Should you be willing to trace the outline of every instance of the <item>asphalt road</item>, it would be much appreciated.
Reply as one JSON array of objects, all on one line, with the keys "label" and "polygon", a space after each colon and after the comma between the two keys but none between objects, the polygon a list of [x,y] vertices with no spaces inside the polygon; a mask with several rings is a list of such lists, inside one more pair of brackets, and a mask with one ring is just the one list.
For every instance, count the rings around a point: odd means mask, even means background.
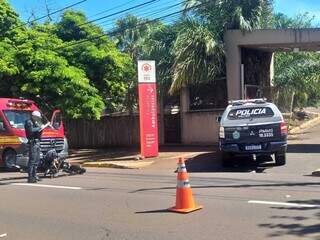
[{"label": "asphalt road", "polygon": [[222,169],[218,158],[210,154],[188,161],[187,165],[190,172],[190,179],[196,201],[205,206],[202,210],[185,215],[171,213],[165,210],[174,205],[175,197],[176,176],[174,172],[175,162],[167,162],[168,167],[159,168],[162,163],[157,163],[151,168],[142,170],[90,169],[84,176],[63,176],[53,179],[45,179],[38,185],[25,184],[25,175],[18,173],[0,173],[0,238],[16,240],[73,239],[85,240],[178,239],[216,239],[220,240],[277,239],[320,239],[320,178],[310,176],[311,172],[320,166],[320,125],[299,136],[298,140],[290,142],[287,166],[273,168],[271,164],[257,166],[253,164],[242,165],[235,169]]}]

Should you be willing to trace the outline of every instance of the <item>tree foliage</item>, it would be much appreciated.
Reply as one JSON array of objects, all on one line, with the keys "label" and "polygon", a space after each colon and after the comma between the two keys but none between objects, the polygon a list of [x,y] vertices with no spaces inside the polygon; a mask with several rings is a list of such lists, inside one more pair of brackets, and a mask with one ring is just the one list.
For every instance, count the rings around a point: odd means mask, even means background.
[{"label": "tree foliage", "polygon": [[185,3],[185,9],[199,5],[201,6],[195,8],[194,13],[198,17],[204,20],[210,25],[210,29],[221,37],[226,29],[237,29],[249,31],[255,29],[270,27],[271,22],[272,20],[273,2],[272,0],[212,0],[187,0]]},{"label": "tree foliage", "polygon": [[312,23],[314,19],[314,16],[310,15],[307,11],[306,13],[300,14],[297,15],[293,17],[289,17],[282,13],[278,13],[274,14],[273,24],[273,28],[278,29],[287,29],[291,28],[295,29],[304,28],[310,28],[312,27]]},{"label": "tree foliage", "polygon": [[161,94],[166,95],[171,85],[173,76],[172,71],[172,67],[174,60],[174,43],[176,39],[178,30],[176,26],[169,26],[159,22],[149,27],[144,38],[142,42],[142,58],[148,60],[155,60],[157,68],[157,78],[159,85]]},{"label": "tree foliage", "polygon": [[[26,24],[22,22],[6,0],[0,0],[0,95],[8,97],[25,97],[37,100],[39,96],[55,108],[61,108],[70,118],[99,118],[102,112],[133,111],[137,106],[137,76],[136,65],[138,59],[155,60],[157,65],[157,75],[161,97],[169,91],[176,94],[183,85],[197,85],[225,78],[224,32],[228,29],[239,29],[245,32],[262,28],[304,28],[312,26],[313,18],[309,13],[290,18],[282,14],[273,14],[273,0],[184,0],[184,9],[195,8],[186,12],[177,22],[170,24],[158,21],[150,22],[150,20],[131,15],[118,19],[115,23],[114,33],[112,37],[105,36],[103,29],[94,23],[89,22],[85,14],[79,11],[69,10],[63,12],[57,23],[50,22]],[[319,53],[277,53],[275,57],[275,85],[298,90],[296,103],[315,102],[319,97]]]},{"label": "tree foliage", "polygon": [[129,82],[133,80],[134,70],[132,62],[128,55],[120,52],[112,41],[107,36],[97,38],[97,36],[101,36],[103,33],[102,29],[90,23],[88,25],[86,17],[82,13],[70,11],[68,11],[63,14],[61,21],[57,25],[57,34],[62,40],[73,44],[80,40],[93,39],[78,45],[74,45],[63,50],[61,53],[72,65],[84,70],[90,80],[92,85],[98,89],[105,101],[106,107],[108,112],[116,111],[120,111],[124,109],[126,104],[126,98]]},{"label": "tree foliage", "polygon": [[[168,95],[168,92],[171,85],[173,76],[172,73],[172,67],[174,60],[174,43],[176,39],[177,29],[174,25],[168,25],[158,21],[151,22],[147,19],[139,18],[135,16],[129,15],[120,19],[116,23],[115,35],[114,38],[117,45],[120,50],[130,55],[136,70],[137,66],[136,64],[138,59],[149,60],[155,60],[156,63],[158,88],[160,98],[162,99]],[[127,95],[128,107],[132,110],[137,107],[137,74],[130,84]]]},{"label": "tree foliage", "polygon": [[173,82],[170,90],[173,92],[178,91],[183,85],[204,83],[212,81],[225,75],[224,37],[225,30],[230,29],[239,29],[245,31],[250,31],[254,29],[263,28],[270,26],[272,21],[272,0],[266,0],[253,1],[243,0],[235,1],[233,0],[187,0],[185,3],[185,10],[194,7],[192,12],[187,12],[185,17],[179,25],[180,29],[176,40],[174,49],[175,57],[173,68]]},{"label": "tree foliage", "polygon": [[129,54],[132,59],[136,61],[142,53],[141,49],[143,40],[148,29],[148,25],[144,24],[146,20],[133,15],[127,15],[127,16],[116,21],[116,26],[114,30],[116,33],[114,37],[117,46],[120,50]]},{"label": "tree foliage", "polygon": [[175,56],[173,68],[173,81],[170,91],[174,92],[180,89],[182,85],[203,83],[212,81],[223,72],[224,60],[224,54],[223,43],[219,41],[213,32],[205,25],[198,21],[190,19],[186,19],[181,23],[177,38],[174,45],[174,56]]},{"label": "tree foliage", "polygon": [[[276,87],[289,90],[295,93],[294,107],[303,107],[309,105],[316,105],[320,99],[320,75],[319,71],[320,67],[320,54],[316,52],[300,52],[298,53],[286,52],[284,53],[275,53],[275,72],[274,83]],[[274,27],[279,29],[296,28],[311,28],[314,17],[307,13],[298,15],[291,18],[283,14],[279,13],[274,15]]]},{"label": "tree foliage", "polygon": [[0,0],[0,39],[3,39],[4,37],[8,37],[12,31],[13,28],[18,28],[16,27],[21,26],[21,23],[16,12],[13,10],[7,2],[6,0]]},{"label": "tree foliage", "polygon": [[320,98],[320,76],[319,72],[320,66],[320,58],[319,54],[315,54],[311,52],[305,52],[303,53],[280,53],[276,54],[275,59],[275,70],[276,74],[274,79],[274,83],[277,88],[289,90],[295,93],[295,107],[303,107],[307,105],[315,105]]},{"label": "tree foliage", "polygon": [[[115,111],[122,107],[127,89],[126,81],[131,80],[133,73],[133,66],[130,58],[125,54],[120,52],[108,37],[93,39],[103,33],[102,29],[92,24],[85,24],[87,20],[84,14],[80,12],[70,11],[65,12],[58,23],[46,22],[42,24],[35,23],[29,26],[20,23],[17,15],[5,0],[0,0],[0,27],[1,31],[0,40],[0,53],[2,57],[0,61],[0,90],[1,96],[12,97],[26,97],[38,101],[37,95],[56,108],[61,108],[68,117],[75,118],[83,117],[88,118],[99,118],[106,106],[109,111]],[[82,40],[87,40],[85,44],[75,45]],[[73,47],[67,46],[74,43]]]}]

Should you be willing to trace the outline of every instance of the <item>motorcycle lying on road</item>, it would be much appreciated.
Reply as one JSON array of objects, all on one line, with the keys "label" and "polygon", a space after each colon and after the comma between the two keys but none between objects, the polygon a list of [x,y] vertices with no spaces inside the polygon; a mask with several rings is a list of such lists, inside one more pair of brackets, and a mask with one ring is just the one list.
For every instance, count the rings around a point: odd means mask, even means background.
[{"label": "motorcycle lying on road", "polygon": [[43,173],[44,177],[49,176],[52,178],[56,177],[59,172],[61,171],[70,174],[70,175],[83,174],[86,172],[86,169],[78,165],[72,165],[63,158],[59,157],[58,154],[55,149],[50,149],[40,161],[39,165],[38,166],[38,173]]}]

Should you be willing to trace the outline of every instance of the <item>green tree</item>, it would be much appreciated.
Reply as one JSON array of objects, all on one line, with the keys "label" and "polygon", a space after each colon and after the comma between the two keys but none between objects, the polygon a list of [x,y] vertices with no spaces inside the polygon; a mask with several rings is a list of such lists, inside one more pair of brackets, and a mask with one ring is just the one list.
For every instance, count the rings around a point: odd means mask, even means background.
[{"label": "green tree", "polygon": [[164,24],[159,22],[160,23],[153,24],[149,26],[146,34],[142,41],[141,57],[146,60],[155,60],[156,64],[157,72],[157,79],[159,86],[160,90],[160,94],[164,96],[168,91],[171,85],[172,81],[172,67],[174,63],[174,45],[176,38],[177,34],[177,30],[176,26],[172,26]]},{"label": "green tree", "polygon": [[91,86],[89,80],[83,70],[70,65],[66,59],[55,51],[56,47],[63,44],[62,40],[48,30],[52,29],[49,23],[42,25],[34,24],[30,27],[22,24],[15,13],[6,1],[1,1],[0,10],[1,14],[0,21],[0,52],[1,56],[0,65],[0,93],[2,97],[25,97],[33,99],[37,101],[37,95],[39,95],[54,107],[60,108],[65,112],[67,116],[74,118],[82,117],[91,118],[99,118],[104,106],[102,99],[95,87]]},{"label": "green tree", "polygon": [[115,24],[116,26],[113,31],[115,32],[113,39],[118,49],[123,52],[129,55],[133,63],[134,69],[134,73],[128,83],[128,91],[126,97],[126,106],[131,114],[137,107],[137,100],[138,96],[137,91],[137,62],[143,55],[143,45],[147,43],[143,40],[145,40],[148,34],[148,30],[152,27],[151,24],[146,24],[147,19],[138,18],[137,16],[131,15],[130,14],[121,19],[117,20]]},{"label": "green tree", "polygon": [[[64,41],[68,42],[77,41],[85,39],[92,38],[99,36],[103,33],[102,29],[98,26],[92,23],[88,23],[88,19],[83,12],[71,10],[66,10],[62,15],[61,20],[57,23],[56,28],[56,33],[58,37]],[[107,38],[98,38],[95,40],[90,40],[90,42],[96,42],[94,43],[104,42]]]},{"label": "green tree", "polygon": [[294,93],[294,107],[304,107],[310,105],[315,105],[320,99],[320,76],[319,72],[320,66],[320,58],[319,54],[310,52],[304,52],[300,53],[277,53],[275,56],[275,71],[274,84],[277,88],[288,91],[288,90]]},{"label": "green tree", "polygon": [[310,28],[312,27],[312,23],[314,20],[314,16],[312,16],[308,13],[307,12],[303,14],[299,14],[294,17],[289,17],[286,15],[282,13],[278,13],[274,14],[273,24],[273,28],[278,29],[286,29],[291,28],[295,29],[304,28]]},{"label": "green tree", "polygon": [[13,96],[24,96],[35,99],[38,94],[49,103],[54,106],[63,110],[69,117],[74,118],[84,117],[87,118],[99,118],[104,106],[102,99],[99,95],[97,89],[90,85],[89,79],[86,76],[84,71],[78,68],[69,65],[68,61],[63,57],[58,55],[54,50],[57,45],[61,45],[61,40],[53,35],[31,29],[19,37],[14,41],[17,45],[16,61],[20,70],[19,75],[16,76],[16,80],[13,85],[14,87],[11,92]]},{"label": "green tree", "polygon": [[12,9],[7,1],[8,0],[0,0],[0,30],[1,28],[0,35],[0,39],[2,39],[9,36],[13,29],[18,27],[21,26],[21,23],[16,12]]},{"label": "green tree", "polygon": [[[91,23],[87,23],[87,19],[83,13],[70,10],[64,13],[56,28],[56,34],[64,41],[74,45],[66,48],[61,51],[61,53],[68,61],[72,65],[84,70],[91,83],[98,89],[103,98],[108,111],[122,111],[125,107],[127,94],[130,82],[134,72],[132,61],[128,55],[119,51],[111,40],[107,36],[101,37],[103,34],[103,30],[99,27]],[[77,43],[82,41],[86,41],[78,45]]]},{"label": "green tree", "polygon": [[[283,91],[291,91],[294,95],[294,102],[293,107],[302,107],[317,104],[320,100],[320,74],[318,70],[320,67],[320,57],[319,53],[309,52],[304,52],[294,53],[290,52],[280,53],[275,53],[275,68],[274,85]],[[299,28],[309,28],[313,26],[314,15],[313,17],[308,13],[300,14],[294,17],[289,17],[281,13],[277,13],[274,17],[274,27],[278,29]]]},{"label": "green tree", "polygon": [[117,47],[122,51],[128,53],[133,60],[136,62],[141,54],[142,41],[147,33],[148,25],[144,24],[147,20],[139,18],[133,15],[127,15],[127,16],[116,21],[116,26],[114,30],[116,33],[114,37]]},{"label": "green tree", "polygon": [[199,5],[201,6],[195,8],[194,11],[195,15],[210,24],[210,28],[213,32],[218,33],[221,37],[226,29],[237,29],[249,31],[255,29],[270,27],[272,20],[273,0],[227,0],[187,0],[185,3],[185,9]]},{"label": "green tree", "polygon": [[225,75],[225,63],[223,47],[224,43],[224,34],[226,29],[239,29],[245,31],[271,26],[272,20],[272,0],[251,0],[253,1],[243,0],[236,1],[232,0],[187,0],[185,3],[185,9],[194,8],[191,12],[187,11],[186,16],[180,25],[180,30],[176,40],[175,47],[174,80],[171,87],[171,92],[178,91],[183,85],[203,83],[214,80]]},{"label": "green tree", "polygon": [[186,19],[179,26],[180,30],[174,45],[174,56],[175,56],[173,68],[173,82],[169,91],[172,93],[179,90],[184,85],[202,83],[215,80],[214,79],[223,73],[224,59],[223,43],[219,41],[213,32],[204,24],[196,20]]}]

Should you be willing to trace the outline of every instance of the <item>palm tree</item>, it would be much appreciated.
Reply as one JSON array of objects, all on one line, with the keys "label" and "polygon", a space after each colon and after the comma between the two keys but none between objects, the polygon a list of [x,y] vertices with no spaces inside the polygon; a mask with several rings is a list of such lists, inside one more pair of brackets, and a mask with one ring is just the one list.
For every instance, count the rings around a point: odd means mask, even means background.
[{"label": "palm tree", "polygon": [[[184,85],[203,82],[212,81],[217,77],[225,73],[225,63],[223,47],[223,37],[226,29],[240,29],[244,31],[249,31],[254,29],[267,27],[271,25],[272,19],[272,0],[186,0],[184,7],[186,10],[185,15],[180,26],[180,30],[175,45],[175,61],[173,69],[174,74],[173,81],[170,91],[173,92],[178,90]],[[194,7],[191,13],[189,10],[190,7]]]},{"label": "palm tree", "polygon": [[116,24],[116,28],[113,30],[118,33],[114,37],[117,46],[120,50],[129,54],[134,61],[135,63],[138,58],[139,58],[139,54],[141,53],[141,41],[143,38],[147,30],[147,25],[143,24],[145,20],[132,15],[127,15],[126,17],[121,19],[117,20]]},{"label": "palm tree", "polygon": [[203,82],[212,81],[223,72],[224,60],[224,54],[223,45],[209,29],[207,25],[196,20],[187,19],[179,25],[180,30],[174,46],[175,59],[173,67],[173,82],[169,91],[172,93],[179,90],[184,85]]},{"label": "palm tree", "polygon": [[176,27],[172,26],[166,25],[162,23],[156,23],[149,26],[147,33],[142,43],[142,55],[143,59],[148,59],[156,61],[157,71],[157,77],[161,93],[165,94],[168,90],[172,82],[172,75],[171,71],[174,61],[174,49],[173,49],[177,33]]},{"label": "palm tree", "polygon": [[319,101],[320,95],[320,77],[319,73],[320,63],[320,58],[317,53],[307,52],[302,52],[300,53],[279,53],[275,55],[275,75],[273,80],[275,88],[283,94],[288,93],[293,94],[294,98],[294,107],[298,106],[303,107],[308,104],[314,103]]},{"label": "palm tree", "polygon": [[200,6],[196,7],[194,11],[195,15],[205,20],[211,24],[213,29],[216,33],[220,33],[226,29],[236,29],[245,30],[249,31],[254,29],[270,27],[272,19],[273,0],[186,0],[185,5],[185,9],[188,9],[190,7],[194,7],[200,4]]},{"label": "palm tree", "polygon": [[[113,38],[117,47],[123,52],[127,53],[131,58],[135,66],[137,65],[137,61],[141,55],[142,42],[148,28],[146,24],[142,24],[147,20],[140,18],[133,15],[127,15],[127,16],[116,21],[116,26],[114,30],[115,34]],[[128,79],[127,83],[128,85],[128,92],[127,92],[125,104],[130,113],[130,115],[137,106],[137,81],[136,83],[137,76],[137,72],[132,79]]]}]

